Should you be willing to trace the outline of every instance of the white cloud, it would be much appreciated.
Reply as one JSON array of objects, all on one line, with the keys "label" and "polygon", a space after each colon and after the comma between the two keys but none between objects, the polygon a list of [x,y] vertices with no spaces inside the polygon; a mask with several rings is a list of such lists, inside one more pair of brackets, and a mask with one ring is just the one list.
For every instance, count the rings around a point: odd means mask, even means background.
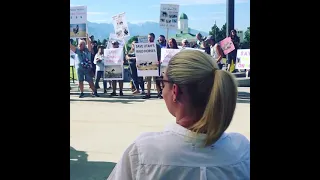
[{"label": "white cloud", "polygon": [[109,13],[106,12],[87,12],[88,15],[105,15]]},{"label": "white cloud", "polygon": [[[226,0],[162,0],[161,4],[178,4],[181,6],[200,5],[204,5],[215,4],[226,4]],[[251,1],[249,0],[235,0],[235,4],[242,3],[247,3]]]}]

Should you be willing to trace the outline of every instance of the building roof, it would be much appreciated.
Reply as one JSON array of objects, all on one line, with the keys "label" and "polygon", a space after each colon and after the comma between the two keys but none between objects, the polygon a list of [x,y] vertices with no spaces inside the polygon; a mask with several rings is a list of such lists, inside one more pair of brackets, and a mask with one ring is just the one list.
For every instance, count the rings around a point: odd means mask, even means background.
[{"label": "building roof", "polygon": [[188,16],[184,13],[181,13],[180,16],[179,20],[180,19],[184,19],[188,20]]},{"label": "building roof", "polygon": [[190,41],[191,40],[196,40],[196,35],[189,33],[183,33],[179,34],[176,34],[172,36],[169,36],[169,40],[171,38],[173,38],[177,41],[183,41],[181,40],[186,39]]}]

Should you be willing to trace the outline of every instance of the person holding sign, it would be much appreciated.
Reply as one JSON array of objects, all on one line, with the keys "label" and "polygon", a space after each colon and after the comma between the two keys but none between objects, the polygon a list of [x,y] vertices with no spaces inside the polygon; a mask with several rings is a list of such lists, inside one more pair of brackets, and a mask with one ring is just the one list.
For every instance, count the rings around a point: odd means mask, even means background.
[{"label": "person holding sign", "polygon": [[231,52],[228,54],[227,65],[228,63],[227,67],[227,71],[233,71],[234,69],[235,68],[230,66],[233,64],[234,67],[235,65],[236,63],[237,51],[239,47],[240,42],[240,38],[237,35],[237,31],[235,30],[231,30],[230,33],[229,37],[231,37],[232,42],[234,45],[235,49]]},{"label": "person holding sign", "polygon": [[[93,76],[91,60],[91,49],[92,51],[91,43],[87,33],[87,37],[85,42],[85,40],[80,40],[79,42],[79,46],[78,48],[72,45],[70,41],[70,50],[77,54],[78,60],[78,65],[77,72],[79,84],[80,92],[81,92],[79,98],[82,98],[84,95],[83,90],[84,92],[84,86],[83,81],[86,80],[89,84],[90,87],[92,91],[92,96],[100,97],[99,96],[95,90],[93,80]],[[86,41],[87,41],[88,48],[86,48]]]},{"label": "person holding sign", "polygon": [[139,86],[141,87],[141,94],[145,94],[144,89],[144,82],[143,77],[138,77],[138,74],[136,64],[136,58],[134,48],[135,50],[135,43],[137,43],[137,41],[133,41],[131,45],[131,49],[130,50],[126,56],[126,60],[129,62],[129,66],[131,71],[131,74],[133,82],[135,88],[135,92],[134,90],[133,94],[138,94],[140,93]]},{"label": "person holding sign", "polygon": [[175,122],[166,127],[165,131],[143,133],[133,141],[125,151],[108,178],[108,180],[130,180],[134,179],[153,180],[196,180],[200,179],[215,180],[250,180],[250,141],[243,135],[239,133],[225,132],[228,128],[232,121],[236,106],[238,93],[236,80],[233,75],[229,72],[219,69],[217,65],[208,54],[199,51],[189,50],[185,50],[178,53],[170,60],[162,81],[164,83],[163,94],[163,98],[169,113],[176,119]]},{"label": "person holding sign", "polygon": [[[104,51],[103,53],[104,47],[102,46],[98,46],[98,51],[94,58],[94,64],[96,64],[96,74],[95,85],[96,93],[99,86],[99,82],[101,78],[103,79],[104,75]],[[103,84],[104,92],[105,93],[107,93],[107,84],[106,80],[103,80]]]},{"label": "person holding sign", "polygon": [[[120,93],[120,96],[123,96],[123,80],[116,80],[112,80],[112,86],[113,92],[109,95],[112,96],[117,96],[116,91],[117,83],[116,85],[117,81],[118,81],[120,91],[119,95]],[[112,41],[111,44],[112,44],[112,48],[119,48],[119,42],[117,41]]]},{"label": "person holding sign", "polygon": [[167,46],[166,40],[164,35],[160,35],[158,41],[159,46],[162,48],[166,48]]},{"label": "person holding sign", "polygon": [[[143,99],[147,99],[151,98],[151,82],[152,78],[156,83],[156,86],[158,94],[157,96],[160,100],[161,99],[163,98],[161,94],[162,94],[161,86],[160,85],[160,81],[156,79],[159,77],[146,77],[147,85],[147,93],[143,98]],[[161,49],[160,45],[156,43],[157,55],[158,57],[159,73],[160,75],[160,65],[161,53]],[[155,39],[155,37],[154,33],[149,33],[148,37],[148,41],[149,43],[153,43]]]},{"label": "person holding sign", "polygon": [[222,70],[223,65],[221,61],[223,57],[223,53],[222,49],[218,43],[216,43],[214,37],[211,35],[209,35],[206,40],[207,40],[209,45],[210,45],[210,54],[217,63],[220,70],[221,68]]}]

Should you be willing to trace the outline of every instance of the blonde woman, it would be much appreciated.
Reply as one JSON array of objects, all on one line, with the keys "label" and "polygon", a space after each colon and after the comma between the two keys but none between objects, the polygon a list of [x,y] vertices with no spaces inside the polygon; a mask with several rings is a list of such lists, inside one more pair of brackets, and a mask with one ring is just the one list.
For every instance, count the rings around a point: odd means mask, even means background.
[{"label": "blonde woman", "polygon": [[122,157],[108,178],[110,180],[156,179],[203,180],[250,180],[250,143],[246,137],[238,133],[225,133],[232,120],[236,105],[237,99],[237,86],[235,79],[231,73],[219,69],[217,65],[210,56],[200,51],[184,50],[174,56],[169,63],[162,80],[163,84],[163,97],[168,110],[170,114],[175,117],[176,122],[169,126],[162,132],[151,132],[142,134],[127,148]]}]

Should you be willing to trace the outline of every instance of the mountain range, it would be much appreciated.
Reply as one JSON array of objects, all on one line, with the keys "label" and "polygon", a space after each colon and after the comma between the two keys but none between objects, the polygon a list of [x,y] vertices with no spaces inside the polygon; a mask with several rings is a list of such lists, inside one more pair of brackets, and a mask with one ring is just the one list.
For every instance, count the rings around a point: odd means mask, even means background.
[{"label": "mountain range", "polygon": [[[145,36],[152,32],[154,33],[157,38],[161,34],[166,36],[166,29],[160,28],[159,23],[146,21],[148,22],[146,22],[137,24],[133,24],[129,22],[128,21],[129,31],[131,36],[136,36],[138,35]],[[88,20],[88,31],[90,35],[94,35],[95,39],[100,39],[101,41],[108,38],[110,33],[114,33],[114,28],[112,23],[99,23],[89,22]],[[190,28],[190,32],[191,34],[195,34],[199,32],[203,35],[207,37],[208,33]],[[169,36],[172,35],[176,34],[178,32],[175,30],[170,30],[169,32]]]}]

